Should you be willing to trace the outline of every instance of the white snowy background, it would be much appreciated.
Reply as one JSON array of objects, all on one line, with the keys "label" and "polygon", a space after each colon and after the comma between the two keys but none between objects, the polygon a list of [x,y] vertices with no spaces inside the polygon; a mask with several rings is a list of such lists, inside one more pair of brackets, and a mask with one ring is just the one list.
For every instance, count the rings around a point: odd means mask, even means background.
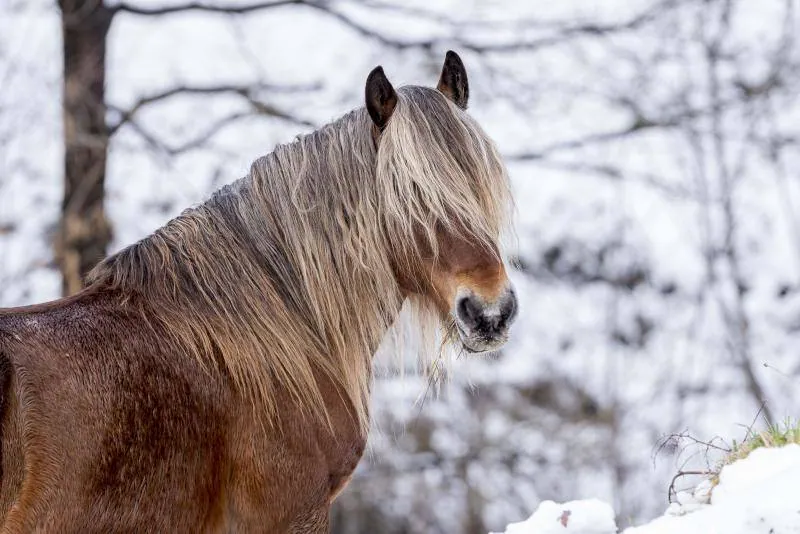
[{"label": "white snowy background", "polygon": [[[516,238],[509,246],[522,310],[511,343],[495,358],[453,361],[449,384],[433,399],[422,378],[381,373],[373,389],[375,426],[369,451],[335,510],[335,533],[485,533],[526,518],[542,501],[599,498],[613,504],[619,527],[639,524],[664,512],[670,478],[686,459],[679,442],[660,447],[663,436],[686,431],[700,438],[742,438],[745,427],[768,412],[775,419],[798,415],[800,360],[800,223],[795,205],[800,201],[800,50],[794,40],[800,29],[798,0],[631,0],[532,2],[521,0],[407,1],[389,7],[382,1],[327,1],[328,6],[392,42],[382,42],[326,13],[299,5],[239,16],[186,13],[156,18],[119,14],[109,36],[107,98],[117,108],[173,86],[236,83],[262,85],[265,100],[319,126],[360,105],[369,69],[381,63],[394,84],[435,84],[446,49],[457,49],[467,66],[472,91],[470,109],[507,155],[517,206]],[[0,307],[58,298],[61,280],[53,265],[51,239],[58,219],[62,174],[60,21],[55,6],[47,0],[0,0]],[[178,96],[147,108],[111,139],[107,201],[117,249],[143,236],[223,184],[245,175],[252,160],[310,128],[294,122],[256,116],[230,122],[196,148],[173,152],[247,106],[234,95]],[[138,6],[167,5],[171,0],[135,0]],[[688,465],[704,465],[703,454]]]}]

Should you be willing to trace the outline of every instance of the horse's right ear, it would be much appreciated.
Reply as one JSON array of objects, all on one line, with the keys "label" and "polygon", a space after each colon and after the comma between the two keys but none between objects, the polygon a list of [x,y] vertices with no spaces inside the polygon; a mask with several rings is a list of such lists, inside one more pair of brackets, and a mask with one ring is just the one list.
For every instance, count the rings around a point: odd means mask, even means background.
[{"label": "horse's right ear", "polygon": [[393,87],[385,75],[381,66],[378,66],[370,72],[366,82],[365,93],[366,108],[375,125],[382,131],[391,116],[397,103],[397,95]]}]

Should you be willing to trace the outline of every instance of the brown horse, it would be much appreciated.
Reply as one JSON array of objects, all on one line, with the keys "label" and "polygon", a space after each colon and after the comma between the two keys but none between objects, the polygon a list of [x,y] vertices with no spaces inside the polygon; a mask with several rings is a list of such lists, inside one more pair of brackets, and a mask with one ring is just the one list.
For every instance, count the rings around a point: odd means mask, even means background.
[{"label": "brown horse", "polygon": [[465,112],[468,98],[467,74],[457,54],[448,52],[437,90],[414,86],[394,89],[379,66],[366,79],[366,106],[254,162],[249,175],[215,193],[205,204],[187,211],[145,239],[106,259],[89,274],[87,288],[77,295],[42,305],[0,311],[1,486],[2,532],[106,533],[327,532],[329,505],[346,484],[365,448],[372,355],[406,303],[443,326],[444,338],[470,354],[493,350],[504,344],[517,304],[498,251],[498,241],[509,211],[508,178],[495,146]]}]

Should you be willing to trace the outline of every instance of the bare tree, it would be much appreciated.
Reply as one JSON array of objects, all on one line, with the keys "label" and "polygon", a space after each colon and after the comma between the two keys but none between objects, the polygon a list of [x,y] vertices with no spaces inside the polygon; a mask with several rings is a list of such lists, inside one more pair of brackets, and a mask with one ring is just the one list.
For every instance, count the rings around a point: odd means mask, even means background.
[{"label": "bare tree", "polygon": [[[263,100],[262,95],[271,91],[306,90],[310,87],[281,87],[260,82],[211,86],[176,86],[155,94],[142,96],[132,107],[121,109],[107,102],[105,92],[107,38],[113,19],[121,13],[143,17],[160,17],[195,11],[226,15],[239,15],[291,6],[303,6],[332,17],[368,36],[398,47],[423,46],[427,43],[394,42],[363,26],[336,10],[327,2],[296,0],[278,0],[235,6],[194,2],[163,7],[142,7],[124,2],[111,5],[101,0],[58,0],[62,20],[64,65],[63,86],[64,128],[64,193],[55,256],[62,274],[63,293],[67,295],[79,291],[83,285],[83,277],[105,254],[112,237],[112,228],[104,209],[106,171],[110,138],[123,126],[130,126],[154,148],[168,155],[175,155],[201,146],[224,126],[248,116],[257,115],[275,118],[306,126],[312,124]],[[175,147],[156,134],[148,131],[136,121],[137,114],[149,106],[183,95],[211,95],[237,95],[249,103],[249,111],[231,115],[214,124],[195,138]]]},{"label": "bare tree", "polygon": [[[104,90],[107,37],[113,20],[120,15],[154,18],[197,12],[226,16],[239,16],[276,9],[306,9],[335,20],[366,39],[394,50],[415,49],[429,53],[446,45],[473,52],[478,57],[485,56],[488,65],[493,57],[522,51],[532,53],[588,37],[598,39],[617,33],[633,31],[651,22],[661,13],[674,7],[675,0],[665,0],[627,20],[614,24],[578,24],[523,21],[518,27],[538,29],[541,37],[483,41],[464,37],[476,21],[465,22],[430,11],[404,6],[400,3],[367,2],[355,5],[365,11],[392,12],[444,24],[453,29],[440,36],[412,39],[390,37],[384,29],[372,27],[346,9],[347,3],[324,0],[272,0],[233,5],[210,2],[190,2],[165,6],[142,6],[129,2],[108,4],[101,0],[59,0],[63,31],[64,61],[65,185],[60,227],[56,245],[56,257],[62,273],[64,295],[81,289],[83,277],[105,253],[112,236],[111,226],[104,212],[105,176],[110,138],[124,126],[132,128],[153,148],[169,156],[201,147],[222,128],[243,118],[260,115],[309,126],[309,121],[262,99],[271,92],[312,88],[282,87],[260,81],[212,86],[175,86],[152,95],[144,95],[130,107],[120,108],[107,101]],[[166,141],[156,132],[150,132],[137,121],[137,115],[147,107],[184,95],[224,95],[237,95],[249,104],[249,110],[224,117],[193,138],[178,145]],[[641,130],[672,123],[679,118],[667,118],[657,122],[637,116],[629,128],[545,148],[540,152],[514,155],[518,159],[543,159],[543,154],[629,135]],[[485,31],[504,33],[507,28],[477,23]],[[589,170],[613,175],[617,171],[604,167],[595,167]]]},{"label": "bare tree", "polygon": [[98,0],[60,0],[63,37],[64,62],[63,89],[64,123],[64,194],[61,209],[61,220],[56,249],[56,256],[62,273],[64,294],[71,294],[81,290],[83,276],[104,256],[111,237],[111,228],[104,210],[105,184],[109,137],[106,122],[105,91],[105,78],[106,40],[114,12]]}]

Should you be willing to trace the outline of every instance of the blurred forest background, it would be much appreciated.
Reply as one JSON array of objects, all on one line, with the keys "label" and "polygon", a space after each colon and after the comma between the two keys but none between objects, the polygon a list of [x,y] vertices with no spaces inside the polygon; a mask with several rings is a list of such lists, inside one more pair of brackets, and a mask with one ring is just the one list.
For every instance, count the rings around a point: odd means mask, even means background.
[{"label": "blurred forest background", "polygon": [[424,379],[382,371],[375,380],[371,448],[335,509],[335,533],[483,533],[528,516],[541,500],[599,497],[614,503],[622,526],[652,517],[665,509],[670,476],[688,459],[679,440],[662,441],[665,435],[688,432],[703,439],[741,437],[753,420],[798,416],[800,361],[800,85],[800,0],[628,0],[536,2],[521,0],[0,0],[0,306],[12,306],[55,298],[80,289],[80,275],[103,255],[142,237],[222,185],[246,174],[251,160],[361,104],[366,74],[381,63],[393,83],[435,84],[446,49],[458,50],[467,66],[472,91],[470,111],[497,141],[509,164],[517,203],[517,238],[509,247],[522,308],[510,346],[495,358],[454,361],[448,386],[434,399]]}]

